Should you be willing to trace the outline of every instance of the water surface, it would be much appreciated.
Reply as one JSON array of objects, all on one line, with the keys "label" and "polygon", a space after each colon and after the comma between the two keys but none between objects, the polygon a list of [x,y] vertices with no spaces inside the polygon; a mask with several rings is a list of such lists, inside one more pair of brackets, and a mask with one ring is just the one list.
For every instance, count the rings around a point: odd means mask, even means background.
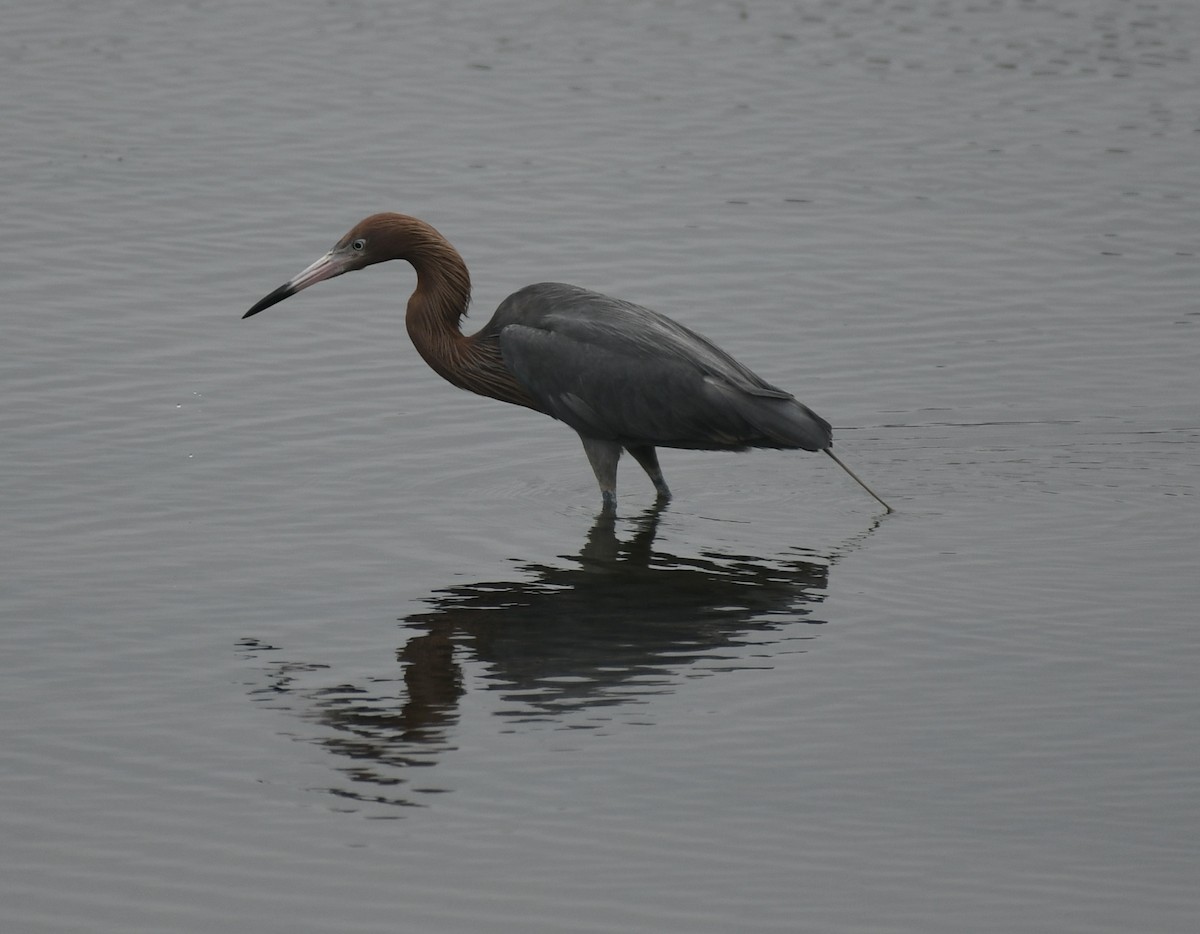
[{"label": "water surface", "polygon": [[[22,3],[5,16],[0,92],[8,117],[3,166],[0,537],[0,922],[20,932],[300,931],[1190,932],[1198,912],[1197,485],[1200,456],[1197,227],[1200,11],[1191,3],[770,2],[159,4],[131,1],[73,9]],[[663,452],[676,500],[660,511],[637,468],[622,470],[620,515],[606,522],[578,439],[549,419],[458,392],[423,366],[398,319],[414,277],[398,263],[325,284],[243,323],[240,313],[317,256],[362,215],[387,208],[422,215],[454,240],[476,277],[475,326],[512,289],[544,279],[571,281],[656,307],[711,337],[834,422],[840,452],[898,509],[888,518],[824,457]]]}]

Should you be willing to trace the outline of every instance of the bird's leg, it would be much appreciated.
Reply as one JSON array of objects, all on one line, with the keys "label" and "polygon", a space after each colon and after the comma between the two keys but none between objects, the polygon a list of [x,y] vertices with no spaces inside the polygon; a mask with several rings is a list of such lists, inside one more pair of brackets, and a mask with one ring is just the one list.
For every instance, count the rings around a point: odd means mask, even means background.
[{"label": "bird's leg", "polygon": [[618,443],[581,436],[581,440],[594,472],[601,491],[605,509],[616,508],[616,483],[617,465],[622,449]]},{"label": "bird's leg", "polygon": [[636,459],[652,481],[656,489],[659,501],[663,501],[671,499],[671,493],[659,465],[656,450],[652,445],[634,445],[625,447],[627,451]]}]

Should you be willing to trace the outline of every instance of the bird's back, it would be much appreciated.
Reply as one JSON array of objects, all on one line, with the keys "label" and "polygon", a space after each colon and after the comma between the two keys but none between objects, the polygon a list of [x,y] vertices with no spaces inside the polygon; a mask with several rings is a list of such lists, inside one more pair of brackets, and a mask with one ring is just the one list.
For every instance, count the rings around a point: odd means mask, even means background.
[{"label": "bird's back", "polygon": [[786,392],[770,384],[701,335],[650,309],[574,286],[542,282],[520,290],[503,301],[481,335],[497,339],[504,361],[545,412],[567,423],[584,436],[635,444],[704,449],[742,449],[750,447],[821,449],[830,446],[830,424]]}]

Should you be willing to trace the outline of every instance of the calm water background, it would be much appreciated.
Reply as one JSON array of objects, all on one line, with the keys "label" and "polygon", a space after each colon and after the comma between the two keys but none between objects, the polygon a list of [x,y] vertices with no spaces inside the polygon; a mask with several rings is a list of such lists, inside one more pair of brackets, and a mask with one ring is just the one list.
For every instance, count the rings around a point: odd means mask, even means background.
[{"label": "calm water background", "polygon": [[[1193,932],[1200,909],[1198,607],[1200,426],[1200,5],[1185,1],[638,2],[18,3],[6,6],[0,49],[2,244],[0,375],[0,928],[24,932],[729,932]],[[597,522],[595,484],[574,434],[546,418],[460,393],[428,371],[404,336],[399,314],[414,277],[398,263],[324,285],[244,323],[244,308],[315,258],[362,215],[387,208],[425,216],[458,245],[476,277],[476,325],[509,290],[544,278],[570,281],[655,306],[701,331],[832,419],[845,457],[899,509],[888,519],[824,457],[663,453],[677,501],[656,514],[645,477],[626,464],[619,519]]]}]

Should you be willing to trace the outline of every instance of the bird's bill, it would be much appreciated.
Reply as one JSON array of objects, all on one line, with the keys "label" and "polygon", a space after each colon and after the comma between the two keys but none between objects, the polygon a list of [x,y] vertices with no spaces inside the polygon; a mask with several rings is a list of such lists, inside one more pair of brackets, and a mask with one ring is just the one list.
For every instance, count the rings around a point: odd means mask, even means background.
[{"label": "bird's bill", "polygon": [[244,314],[242,318],[247,318],[261,311],[318,282],[340,275],[348,270],[347,257],[335,251],[330,251],[285,283],[264,297]]}]

